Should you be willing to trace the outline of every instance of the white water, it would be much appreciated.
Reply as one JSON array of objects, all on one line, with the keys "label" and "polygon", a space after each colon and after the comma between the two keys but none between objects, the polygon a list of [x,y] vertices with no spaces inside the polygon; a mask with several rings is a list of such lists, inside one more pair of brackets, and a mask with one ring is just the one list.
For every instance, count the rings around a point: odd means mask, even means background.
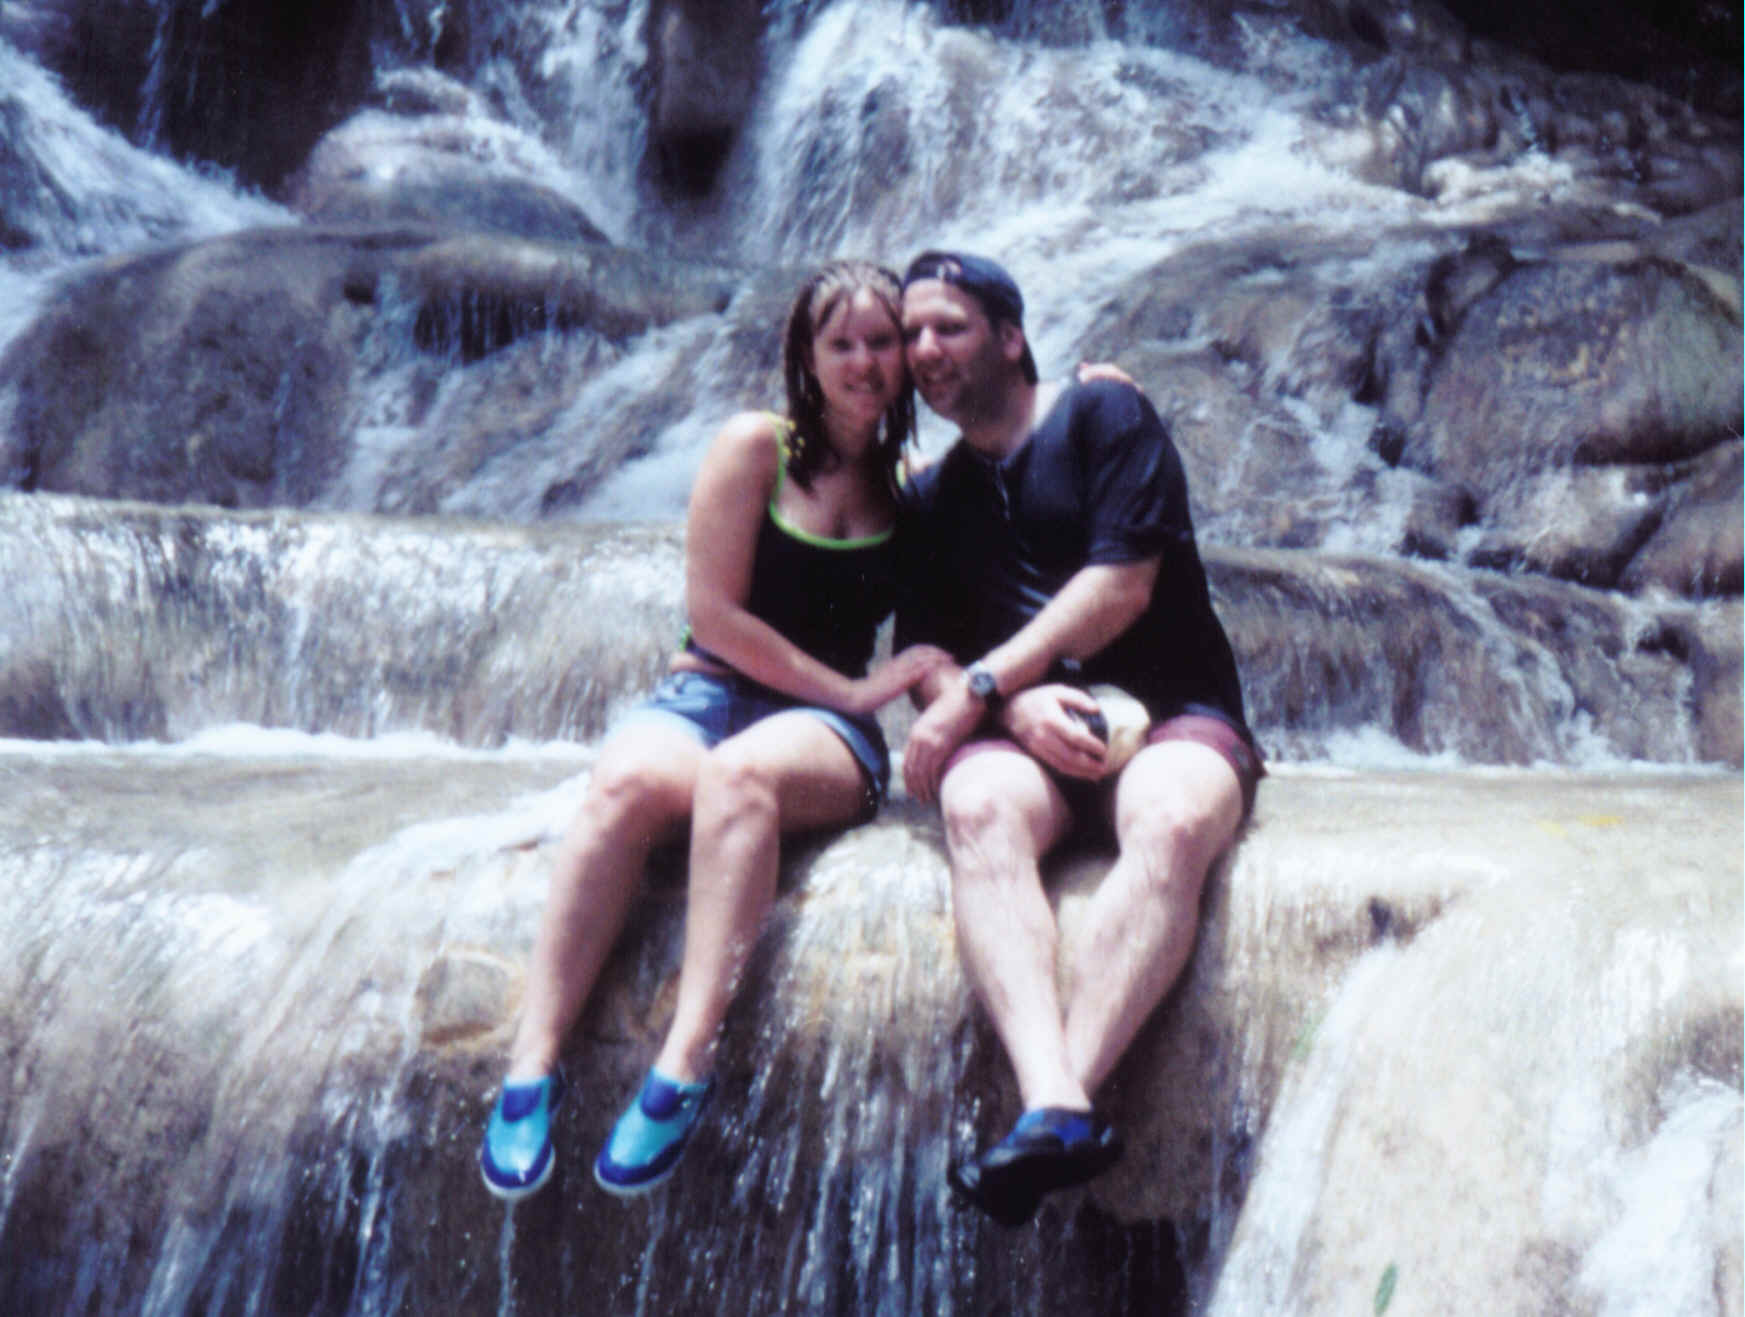
[{"label": "white water", "polygon": [[[1021,1309],[1039,1276],[1083,1263],[1064,1210],[1033,1234],[989,1246],[942,1202],[943,1162],[987,1126],[964,1032],[948,1032],[961,984],[937,918],[936,850],[856,837],[834,847],[770,942],[768,1017],[740,1022],[735,1093],[713,1151],[719,1202],[666,1198],[608,1224],[578,1171],[547,1212],[490,1216],[469,1165],[492,1067],[420,1070],[421,986],[437,965],[509,974],[544,892],[539,853],[565,821],[593,747],[527,732],[494,749],[442,732],[457,678],[441,661],[498,610],[533,622],[468,672],[492,696],[556,684],[591,635],[612,639],[666,613],[582,597],[588,627],[563,628],[531,582],[560,572],[562,544],[498,553],[492,531],[436,520],[381,540],[357,523],[290,516],[212,526],[214,599],[242,598],[258,572],[281,572],[290,623],[264,661],[258,634],[174,622],[187,567],[175,536],[83,534],[66,554],[33,535],[6,576],[63,593],[0,638],[0,656],[66,622],[82,697],[163,666],[169,743],[0,742],[13,1001],[40,1007],[5,1080],[0,1232],[45,1201],[105,1129],[135,1144],[111,1160],[113,1198],[162,1206],[135,1238],[98,1192],[72,1212],[70,1309],[270,1308],[265,1269],[288,1265],[301,1214],[325,1211],[314,1272],[353,1277],[334,1310],[391,1312],[417,1274],[446,1278],[457,1311],[537,1311],[578,1276],[576,1302],[619,1311],[759,1311],[758,1297],[799,1293],[816,1310],[908,1312],[971,1311],[954,1281],[980,1270]],[[1581,189],[1568,167],[1536,153],[1500,167],[1437,166],[1429,199],[1363,181],[1364,134],[1304,115],[1336,60],[1303,43],[1251,28],[1252,73],[1235,74],[1168,50],[1099,40],[1078,48],[951,27],[894,0],[854,0],[774,24],[761,102],[713,202],[669,213],[638,181],[642,5],[547,4],[501,14],[503,50],[461,94],[452,127],[483,160],[577,200],[612,238],[758,265],[867,253],[898,264],[924,244],[965,243],[1002,257],[1023,282],[1044,367],[1070,364],[1099,309],[1190,244],[1304,225],[1346,236],[1405,221],[1459,226],[1532,196],[1552,203]],[[1542,846],[1572,839],[1649,876],[1675,847],[1654,821],[1735,775],[1684,771],[1689,725],[1663,718],[1657,767],[1620,757],[1542,655],[1518,665],[1471,589],[1449,571],[1450,604],[1501,671],[1494,700],[1541,729],[1546,760],[1592,770],[1569,794],[1656,801],[1623,828],[1613,806],[1497,821],[1509,803],[1553,799],[1555,775],[1473,772],[1454,751],[1415,752],[1375,725],[1331,726],[1272,786],[1328,799],[1376,770],[1412,770],[1369,808],[1306,808],[1253,847],[1254,884],[1287,915],[1254,914],[1239,982],[1263,991],[1291,934],[1309,941],[1374,896],[1344,874],[1497,880],[1558,865],[1581,897],[1582,860]],[[1506,1226],[1552,1224],[1578,1243],[1570,1283],[1602,1317],[1710,1317],[1716,1259],[1736,1258],[1738,1086],[1680,1070],[1644,1097],[1574,1065],[1538,1116],[1547,1164]],[[1456,1250],[1468,1219],[1427,1191],[1390,1201],[1371,1160],[1338,1156],[1335,1140],[1375,1073],[1361,1046],[1412,950],[1387,946],[1303,976],[1328,1004],[1267,1124],[1259,1109],[1262,1030],[1244,1036],[1242,1101],[1212,1115],[1220,1178],[1192,1208],[1213,1217],[1196,1293],[1219,1313],[1287,1313],[1320,1217],[1418,1218]],[[45,171],[32,251],[0,261],[0,349],[75,263],[294,217],[228,183],[126,144],[0,43],[0,107],[10,139]],[[592,518],[676,519],[700,450],[745,383],[711,330],[682,324],[646,334],[590,381],[543,435],[444,493],[445,515],[532,519],[573,438],[597,416],[645,407],[688,364],[691,393],[644,458],[621,469],[582,508]],[[1737,942],[1730,905],[1669,937],[1621,900],[1616,961],[1589,975],[1544,953],[1549,998],[1597,997],[1590,1062],[1656,1031],[1657,1011],[1739,975],[1680,958],[1716,927]],[[642,1016],[676,960],[671,920],[637,945],[594,1082],[616,1094],[645,1057]],[[374,491],[425,384],[389,345],[347,492]],[[1335,491],[1378,472],[1360,407],[1323,414],[1302,399],[1295,410]],[[1372,1253],[1356,1231],[1336,1242],[1358,1277],[1340,1311],[1374,1310],[1391,1265],[1395,1312],[1411,1311],[1426,1269]],[[273,679],[299,713],[350,687],[374,694],[344,707],[351,737],[251,726]],[[1330,548],[1363,553],[1392,544],[1405,496],[1384,474],[1381,511],[1359,503]],[[1530,1058],[1565,1017],[1512,1012],[1499,990],[1494,1032]],[[557,339],[530,344],[521,360],[556,374],[599,348]],[[232,654],[191,697],[155,637],[180,656]],[[156,1075],[174,1076],[209,1125],[152,1107]],[[438,383],[436,411],[489,395],[458,367]],[[1497,988],[1492,940],[1461,961],[1481,987]],[[1396,1072],[1435,1046],[1420,1024],[1391,1055]],[[831,1026],[777,1070],[763,1063],[820,1019]],[[1475,860],[1458,845],[1489,823],[1503,841]],[[1397,1106],[1410,1114],[1436,1099],[1405,1075]],[[1247,1186],[1245,1141],[1265,1142],[1247,1203],[1227,1196]],[[589,1241],[613,1228],[630,1242],[602,1260]],[[1498,915],[1503,930],[1545,918],[1548,905]],[[1433,814],[1477,781],[1471,814]],[[1401,840],[1387,827],[1428,815],[1438,822]],[[1685,823],[1725,834],[1724,808]],[[575,1163],[599,1131],[577,1118]],[[384,694],[390,676],[412,669],[413,691]],[[602,577],[659,570],[608,559]],[[367,115],[345,130],[362,139],[385,127]]]},{"label": "white water", "polygon": [[[534,1208],[501,1215],[476,1186],[470,1160],[503,1021],[556,838],[585,779],[588,747],[545,743],[484,752],[404,737],[361,741],[224,728],[173,746],[0,744],[0,855],[16,878],[0,916],[26,951],[2,983],[38,1025],[21,1039],[0,1160],[0,1236],[61,1198],[43,1168],[79,1164],[90,1109],[130,1151],[87,1181],[100,1197],[147,1214],[143,1252],[124,1212],[74,1205],[80,1294],[102,1311],[216,1311],[223,1293],[292,1306],[301,1272],[334,1310],[383,1314],[453,1275],[453,1311],[547,1312],[571,1277],[601,1291],[597,1311],[978,1312],[1011,1286],[1003,1311],[1049,1313],[1099,1266],[1132,1267],[1138,1297],[1148,1255],[1135,1236],[1110,1261],[1076,1199],[1049,1207],[1040,1230],[990,1237],[945,1201],[944,1163],[999,1120],[1000,1070],[966,1020],[934,825],[911,808],[794,858],[805,878],[779,905],[723,1048],[723,1102],[675,1188],[630,1209],[602,1202],[581,1169],[609,1114],[585,1095],[624,1090],[645,1060],[678,947],[676,874],[659,878],[596,1013],[575,1041],[585,1107],[563,1129],[570,1169]],[[1448,772],[1406,780],[1312,767],[1281,769],[1208,924],[1191,1015],[1146,1065],[1194,1087],[1158,1122],[1131,1091],[1114,1095],[1134,1148],[1112,1201],[1207,1229],[1191,1288],[1209,1314],[1322,1313],[1330,1285],[1366,1302],[1391,1266],[1402,1311],[1436,1310],[1436,1286],[1479,1303],[1578,1283],[1607,1317],[1723,1317],[1699,1276],[1729,1248],[1726,1167],[1737,1164],[1738,1088],[1688,1067],[1714,1065],[1695,1038],[1737,974],[1738,893],[1701,871],[1737,832],[1737,787],[1722,780]],[[1576,1247],[1565,1283],[1490,1276],[1535,1232]],[[1208,1128],[1235,1156],[1202,1187],[1147,1168],[1199,1165],[1191,1151]],[[1363,950],[1377,899],[1394,911],[1396,938]],[[1205,1037],[1225,1038],[1223,1061],[1200,1052]],[[1651,854],[1662,876],[1636,877]]]},{"label": "white water", "polygon": [[59,83],[6,42],[0,39],[0,123],[5,127],[8,150],[34,166],[36,187],[25,191],[24,228],[41,248],[26,261],[10,256],[7,261],[38,268],[46,261],[107,255],[171,241],[205,236],[248,226],[294,222],[294,215],[212,173],[183,167],[126,141],[119,133],[101,126],[69,99]]},{"label": "white water", "polygon": [[[550,0],[479,18],[498,26],[476,38],[497,50],[467,86],[416,65],[386,64],[378,74],[385,95],[413,87],[446,111],[411,122],[490,174],[533,182],[579,204],[612,239],[747,265],[805,266],[830,255],[870,255],[899,266],[925,245],[962,244],[999,256],[1025,287],[1037,357],[1050,374],[1069,370],[1094,319],[1153,267],[1190,245],[1311,226],[1318,235],[1359,234],[1408,222],[1456,226],[1531,198],[1552,203],[1572,181],[1547,162],[1450,172],[1442,185],[1455,207],[1362,180],[1360,169],[1375,145],[1356,129],[1310,111],[1343,64],[1325,47],[1246,24],[1248,72],[1233,72],[1159,46],[1103,39],[1072,47],[941,24],[928,8],[893,0],[854,0],[772,14],[760,95],[712,199],[688,208],[652,194],[637,174],[645,137],[634,86],[649,57],[640,40],[646,7]],[[0,347],[65,261],[297,218],[278,207],[132,145],[88,119],[38,68],[0,44],[0,85],[16,148],[47,175],[46,206],[28,225],[39,247],[0,263]],[[663,424],[649,451],[581,505],[581,516],[670,518],[680,510],[700,452],[747,385],[703,348],[658,332],[632,345],[624,362],[581,396],[544,442],[558,453],[597,415],[674,405],[673,353],[697,356],[675,419]],[[521,518],[538,513],[547,460],[517,452],[513,471],[487,470],[443,501],[451,513]],[[1327,489],[1349,488],[1360,469],[1385,493],[1397,484],[1354,437],[1357,417],[1309,411],[1298,418],[1315,438]],[[407,399],[386,361],[374,401],[359,420],[360,448],[344,492],[365,497],[377,488],[370,455],[403,437]],[[331,135],[333,145],[370,146],[377,171],[399,169],[393,118],[368,108]],[[1382,513],[1355,507],[1339,548],[1383,549],[1409,495],[1400,488]],[[406,32],[441,30],[443,5],[407,8]],[[1094,34],[1102,25],[1094,5],[1053,18]],[[1009,30],[1021,34],[1044,20],[1017,13]],[[1199,529],[1213,543],[1226,536],[1216,519]],[[930,420],[924,436],[936,448],[945,431]]]}]

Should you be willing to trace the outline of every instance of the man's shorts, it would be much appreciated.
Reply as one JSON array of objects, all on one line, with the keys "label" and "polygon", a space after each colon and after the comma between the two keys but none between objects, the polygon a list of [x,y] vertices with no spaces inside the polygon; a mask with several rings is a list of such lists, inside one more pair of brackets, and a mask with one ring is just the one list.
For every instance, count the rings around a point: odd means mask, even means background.
[{"label": "man's shorts", "polygon": [[846,745],[861,768],[866,787],[862,820],[875,814],[886,795],[890,773],[889,752],[881,729],[873,717],[851,715],[821,706],[808,705],[741,676],[682,671],[669,674],[648,698],[631,708],[613,725],[613,735],[640,722],[656,722],[684,729],[708,750],[776,712],[799,711],[823,721]]},{"label": "man's shorts", "polygon": [[[1151,727],[1146,736],[1147,746],[1169,741],[1189,741],[1209,747],[1225,759],[1237,777],[1243,803],[1242,823],[1246,822],[1253,809],[1258,783],[1265,774],[1264,765],[1254,746],[1228,720],[1210,713],[1191,709],[1172,716]],[[1074,820],[1065,843],[1070,847],[1102,848],[1114,842],[1114,778],[1094,781],[1066,776],[1036,761],[1064,796]],[[1016,743],[1002,738],[997,743],[1016,748]]]},{"label": "man's shorts", "polygon": [[1243,821],[1252,813],[1259,779],[1265,775],[1265,768],[1253,744],[1225,719],[1211,714],[1190,711],[1178,714],[1152,727],[1146,737],[1147,746],[1168,741],[1189,741],[1204,745],[1220,754],[1231,766],[1239,782],[1243,803]]}]

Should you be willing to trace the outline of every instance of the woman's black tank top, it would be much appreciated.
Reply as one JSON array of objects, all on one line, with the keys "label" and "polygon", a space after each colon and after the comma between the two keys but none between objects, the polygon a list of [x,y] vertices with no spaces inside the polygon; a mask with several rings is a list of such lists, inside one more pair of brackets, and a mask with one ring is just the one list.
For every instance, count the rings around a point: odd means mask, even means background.
[{"label": "woman's black tank top", "polygon": [[[845,675],[862,676],[872,655],[877,628],[896,604],[897,580],[893,530],[855,539],[835,539],[812,534],[787,522],[776,509],[786,475],[786,445],[784,441],[778,478],[760,525],[746,609],[807,653]],[[690,639],[687,627],[686,648],[718,662],[723,661]],[[792,424],[781,417],[784,428]]]}]

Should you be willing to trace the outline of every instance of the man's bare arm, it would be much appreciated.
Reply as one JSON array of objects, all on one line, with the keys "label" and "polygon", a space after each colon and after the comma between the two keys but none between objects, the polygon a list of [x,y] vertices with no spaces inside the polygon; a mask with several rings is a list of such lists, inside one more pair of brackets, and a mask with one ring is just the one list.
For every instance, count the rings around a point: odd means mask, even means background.
[{"label": "man's bare arm", "polygon": [[[1057,658],[1085,659],[1103,649],[1131,625],[1148,605],[1160,561],[1153,559],[1131,564],[1089,566],[1079,571],[1029,623],[983,658],[1003,696],[1015,696],[1043,678]],[[911,730],[904,757],[905,782],[911,794],[925,803],[934,799],[950,755],[973,733],[985,710],[981,703],[969,694],[960,670],[944,667],[912,691],[923,711]],[[1045,707],[1024,709],[1025,717],[1015,720],[1010,704],[1002,713],[1002,723],[1021,744],[1053,766],[1072,775],[1094,777],[1101,771],[1102,745],[1065,713],[1065,705],[1089,698],[1061,687],[1052,699],[1025,702]]]},{"label": "man's bare arm", "polygon": [[1161,559],[1152,558],[1130,563],[1089,565],[1072,576],[1052,600],[1013,636],[983,656],[982,662],[992,671],[1002,694],[1009,696],[1043,679],[1056,659],[1087,659],[1105,648],[1133,624],[1149,604]]}]

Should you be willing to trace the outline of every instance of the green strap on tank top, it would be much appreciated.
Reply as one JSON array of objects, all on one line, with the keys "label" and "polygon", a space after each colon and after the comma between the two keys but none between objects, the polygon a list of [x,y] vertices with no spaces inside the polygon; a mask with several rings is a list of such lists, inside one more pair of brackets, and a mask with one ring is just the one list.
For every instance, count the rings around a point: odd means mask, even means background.
[{"label": "green strap on tank top", "polygon": [[791,419],[772,412],[764,412],[778,427],[779,439],[778,473],[768,504],[768,512],[773,522],[786,534],[793,538],[822,549],[833,550],[851,550],[875,546],[890,540],[894,527],[871,535],[850,539],[838,539],[821,536],[794,525],[779,512],[777,504],[785,482],[786,468],[795,427]]}]

